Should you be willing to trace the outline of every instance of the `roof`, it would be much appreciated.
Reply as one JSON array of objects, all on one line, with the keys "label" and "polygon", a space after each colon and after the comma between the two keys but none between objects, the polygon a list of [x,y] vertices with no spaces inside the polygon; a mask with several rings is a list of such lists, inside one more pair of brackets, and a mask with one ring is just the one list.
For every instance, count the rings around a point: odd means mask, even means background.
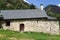
[{"label": "roof", "polygon": [[28,10],[1,10],[1,14],[2,14],[4,19],[19,19],[32,18],[45,18],[45,17],[49,19],[56,19],[52,17],[50,17],[46,14],[45,10],[35,9],[30,9]]}]

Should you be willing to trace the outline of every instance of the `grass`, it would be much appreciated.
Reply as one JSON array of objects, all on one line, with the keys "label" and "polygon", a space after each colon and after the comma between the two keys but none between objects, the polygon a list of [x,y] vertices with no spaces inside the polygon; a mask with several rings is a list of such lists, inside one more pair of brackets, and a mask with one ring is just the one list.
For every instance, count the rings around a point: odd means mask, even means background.
[{"label": "grass", "polygon": [[60,35],[52,35],[44,33],[38,33],[34,32],[28,33],[29,32],[22,33],[14,31],[6,30],[0,30],[0,40],[60,40]]}]

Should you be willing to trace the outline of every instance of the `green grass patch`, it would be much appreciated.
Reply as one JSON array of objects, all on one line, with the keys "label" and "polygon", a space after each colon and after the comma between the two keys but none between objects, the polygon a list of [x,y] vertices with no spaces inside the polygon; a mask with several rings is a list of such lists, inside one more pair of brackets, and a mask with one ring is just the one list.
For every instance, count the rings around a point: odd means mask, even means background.
[{"label": "green grass patch", "polygon": [[60,35],[52,35],[44,33],[31,32],[31,33],[26,32],[22,33],[14,31],[6,30],[0,30],[0,40],[60,40]]}]

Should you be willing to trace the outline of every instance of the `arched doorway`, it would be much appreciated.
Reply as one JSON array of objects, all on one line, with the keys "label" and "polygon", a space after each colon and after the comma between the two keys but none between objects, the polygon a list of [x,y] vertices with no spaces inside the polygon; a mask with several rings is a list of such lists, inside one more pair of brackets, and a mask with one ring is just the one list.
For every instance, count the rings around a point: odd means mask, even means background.
[{"label": "arched doorway", "polygon": [[24,31],[24,24],[20,24],[20,31]]}]

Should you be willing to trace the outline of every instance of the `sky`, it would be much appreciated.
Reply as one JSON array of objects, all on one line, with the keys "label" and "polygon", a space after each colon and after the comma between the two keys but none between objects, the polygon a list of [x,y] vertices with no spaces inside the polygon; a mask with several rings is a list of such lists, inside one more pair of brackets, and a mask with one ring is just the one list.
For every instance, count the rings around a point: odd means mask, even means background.
[{"label": "sky", "polygon": [[30,4],[32,4],[36,5],[37,8],[41,7],[40,6],[40,4],[44,4],[44,8],[45,7],[50,4],[54,5],[58,5],[60,8],[60,0],[23,0],[26,2]]}]

